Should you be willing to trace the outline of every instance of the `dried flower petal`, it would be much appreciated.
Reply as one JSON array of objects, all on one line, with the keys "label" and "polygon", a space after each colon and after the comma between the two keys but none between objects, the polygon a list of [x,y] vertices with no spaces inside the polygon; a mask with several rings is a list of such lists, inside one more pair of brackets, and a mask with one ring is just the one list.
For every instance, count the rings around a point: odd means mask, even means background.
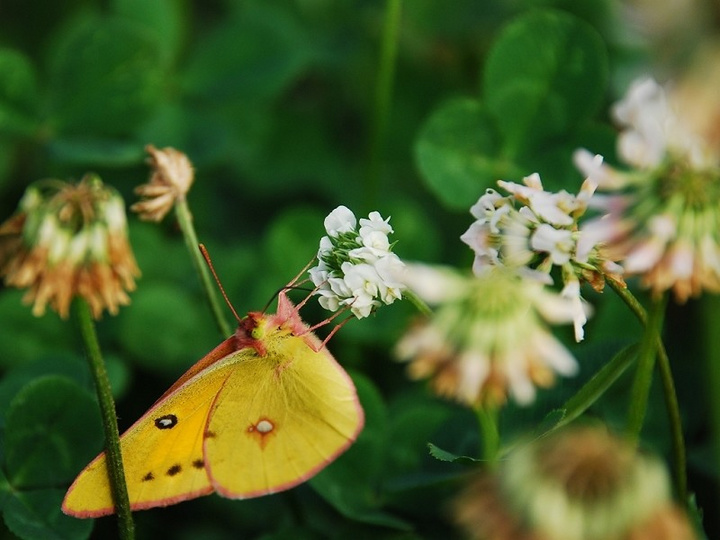
[{"label": "dried flower petal", "polygon": [[142,200],[132,205],[131,210],[137,213],[142,220],[160,222],[170,210],[178,199],[184,198],[189,190],[194,180],[194,173],[191,162],[185,154],[169,146],[160,150],[149,144],[145,150],[150,154],[149,161],[152,168],[151,178],[147,184],[140,185],[135,189],[135,193],[141,196]]}]

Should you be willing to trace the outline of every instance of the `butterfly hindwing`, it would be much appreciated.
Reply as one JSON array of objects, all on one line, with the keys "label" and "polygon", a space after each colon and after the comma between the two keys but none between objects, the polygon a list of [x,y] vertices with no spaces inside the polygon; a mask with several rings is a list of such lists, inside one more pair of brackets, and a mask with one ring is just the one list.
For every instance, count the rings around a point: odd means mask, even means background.
[{"label": "butterfly hindwing", "polygon": [[267,356],[248,358],[228,379],[211,412],[209,428],[213,435],[204,442],[209,474],[216,490],[228,498],[248,498],[287,489],[311,477],[350,445],[363,425],[363,416],[352,381],[325,348],[315,353],[300,336],[268,336]]}]

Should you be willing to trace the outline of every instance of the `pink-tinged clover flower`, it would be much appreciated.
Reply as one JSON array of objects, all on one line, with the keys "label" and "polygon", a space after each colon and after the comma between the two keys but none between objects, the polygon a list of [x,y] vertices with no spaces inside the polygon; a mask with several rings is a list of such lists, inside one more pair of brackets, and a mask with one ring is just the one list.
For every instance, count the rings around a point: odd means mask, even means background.
[{"label": "pink-tinged clover flower", "polygon": [[575,316],[574,302],[551,291],[538,281],[525,279],[509,268],[498,266],[487,269],[478,276],[462,274],[452,269],[409,264],[406,274],[406,282],[409,289],[436,308],[432,316],[410,330],[397,344],[396,353],[401,360],[408,361],[410,377],[417,379],[429,378],[436,393],[456,400],[468,406],[496,406],[505,402],[508,396],[521,405],[534,401],[537,387],[547,387],[553,384],[556,375],[571,376],[577,372],[577,364],[572,355],[550,332],[548,324],[571,322]]},{"label": "pink-tinged clover flower", "polygon": [[524,178],[522,184],[499,180],[497,185],[510,194],[504,196],[492,189],[488,190],[469,211],[477,219],[460,238],[475,252],[473,272],[480,277],[488,268],[503,266],[515,269],[524,277],[552,285],[551,271],[555,267],[560,268],[563,285],[562,295],[570,300],[574,311],[575,338],[578,342],[584,338],[583,329],[589,309],[580,295],[580,281],[587,281],[598,290],[602,289],[607,278],[621,282],[620,269],[605,253],[599,240],[581,226],[579,220],[589,207],[596,185],[590,180],[585,180],[577,196],[563,190],[557,193],[545,191],[539,175],[535,173]]},{"label": "pink-tinged clover flower", "polygon": [[632,169],[623,171],[593,160],[589,152],[582,149],[576,151],[574,158],[577,167],[598,184],[600,190],[606,192],[598,205],[605,215],[586,224],[586,231],[606,246],[607,253],[612,259],[620,262],[628,276],[639,276],[643,285],[652,290],[655,296],[672,289],[677,300],[682,302],[705,291],[720,293],[720,152],[715,140],[695,131],[681,111],[690,104],[679,99],[679,95],[660,86],[653,79],[642,79],[632,84],[627,94],[612,110],[622,129],[618,142],[618,154]]}]

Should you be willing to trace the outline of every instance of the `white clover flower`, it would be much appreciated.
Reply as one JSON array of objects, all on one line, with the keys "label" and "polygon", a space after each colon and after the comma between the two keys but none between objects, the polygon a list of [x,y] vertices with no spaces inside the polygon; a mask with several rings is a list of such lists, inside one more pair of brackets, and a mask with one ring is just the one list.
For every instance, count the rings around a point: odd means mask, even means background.
[{"label": "white clover flower", "polygon": [[432,386],[438,394],[453,398],[469,406],[500,405],[509,396],[522,406],[534,401],[537,386],[546,387],[553,383],[556,374],[571,376],[577,372],[576,360],[548,330],[547,323],[572,322],[575,317],[575,301],[549,291],[541,283],[525,279],[509,268],[500,266],[488,269],[479,276],[468,276],[448,268],[439,268],[422,265],[411,265],[406,268],[408,287],[420,297],[438,306],[433,315],[425,324],[412,328],[397,344],[396,353],[399,358],[410,362],[409,373],[412,378],[430,378]]},{"label": "white clover flower", "polygon": [[[598,185],[592,178],[584,181],[577,196],[563,190],[556,193],[545,191],[539,175],[535,173],[523,178],[523,185],[500,180],[497,184],[510,194],[503,196],[493,190],[488,190],[471,209],[471,214],[477,218],[460,238],[475,252],[473,271],[478,277],[489,269],[499,266],[511,267],[520,275],[544,284],[552,284],[551,272],[554,266],[560,268],[564,287],[574,291],[577,284],[577,298],[573,299],[575,306],[576,339],[582,339],[581,326],[586,322],[585,307],[579,308],[582,303],[579,294],[579,280],[587,281],[596,289],[601,290],[606,278],[622,281],[617,271],[619,266],[606,264],[612,261],[602,249],[603,236],[596,227],[586,232],[578,221],[593,204],[592,198]],[[596,170],[602,165],[602,158],[582,155],[583,162]]]},{"label": "white clover flower", "polygon": [[358,318],[366,317],[383,304],[389,305],[401,297],[405,287],[402,276],[405,264],[391,251],[392,246],[387,236],[393,232],[388,219],[383,219],[379,212],[371,212],[368,217],[359,220],[360,228],[356,230],[358,222],[351,210],[341,205],[328,215],[324,223],[327,235],[321,238],[317,256],[319,264],[309,270],[310,278],[315,286],[320,306],[333,312],[343,308],[348,309]]},{"label": "white clover flower", "polygon": [[639,167],[655,167],[662,161],[668,145],[669,131],[674,123],[673,114],[668,104],[664,90],[651,77],[634,81],[623,99],[612,107],[612,113],[615,120],[622,126],[627,128],[621,134],[618,140],[618,151],[625,161]]},{"label": "white clover flower", "polygon": [[530,241],[530,245],[535,251],[548,253],[553,264],[556,265],[563,265],[570,261],[575,244],[572,237],[572,232],[564,229],[557,229],[546,223],[539,225],[532,235]]},{"label": "white clover flower", "polygon": [[379,212],[374,211],[369,214],[368,219],[362,218],[359,221],[360,227],[359,232],[360,236],[364,238],[368,234],[374,232],[382,233],[385,237],[394,232],[392,228],[389,224],[389,218],[383,219]]},{"label": "white clover flower", "polygon": [[571,427],[521,444],[495,466],[471,478],[471,482],[452,506],[455,520],[468,539],[493,539],[598,540],[621,539],[646,540],[697,540],[698,536],[685,511],[673,502],[670,477],[661,459],[638,449],[624,438],[613,435],[605,426],[594,424]]}]

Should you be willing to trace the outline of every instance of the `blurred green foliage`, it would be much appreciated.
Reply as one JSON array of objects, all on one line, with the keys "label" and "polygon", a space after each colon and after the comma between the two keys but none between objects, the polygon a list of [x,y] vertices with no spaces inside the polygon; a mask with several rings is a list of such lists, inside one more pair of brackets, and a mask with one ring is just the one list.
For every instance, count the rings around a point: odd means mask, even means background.
[{"label": "blurred green foliage", "polygon": [[[4,0],[0,6],[0,218],[11,216],[26,185],[40,178],[78,179],[92,170],[134,202],[133,188],[147,180],[144,145],[173,146],[188,154],[196,169],[196,182],[188,198],[200,239],[206,243],[231,300],[239,311],[260,310],[315,254],[324,216],[340,203],[361,215],[375,209],[392,217],[398,254],[405,259],[469,266],[472,254],[457,238],[470,224],[467,208],[499,178],[516,181],[537,170],[547,188],[576,192],[581,180],[569,158],[575,147],[587,146],[613,160],[615,135],[605,113],[630,74],[650,69],[651,54],[613,31],[624,23],[613,0],[560,1],[542,0],[417,0],[404,4],[392,105],[378,179],[368,179],[369,147],[384,7],[382,1],[264,0],[75,0],[63,2]],[[423,385],[406,380],[404,367],[392,361],[392,347],[415,315],[408,305],[394,304],[368,320],[350,322],[331,342],[332,353],[353,373],[368,420],[362,436],[348,452],[307,484],[286,493],[248,501],[226,501],[214,496],[137,514],[138,537],[195,538],[453,538],[446,505],[472,467],[432,458],[427,445],[433,442],[435,455],[479,455],[479,442],[473,414],[433,396]],[[114,519],[78,520],[60,514],[59,503],[74,475],[101,449],[100,421],[74,324],[50,313],[36,320],[22,303],[20,291],[0,289],[0,474],[0,505],[7,527],[0,536],[30,538],[101,538],[115,535]],[[130,236],[143,275],[128,307],[98,325],[115,392],[121,428],[129,426],[182,372],[220,340],[173,217],[153,226],[130,217]],[[544,392],[531,408],[506,407],[500,419],[504,441],[532,430],[638,334],[638,326],[613,295],[588,293],[597,313],[588,325],[589,345],[570,344],[570,330],[560,332],[581,363],[581,375]],[[701,508],[717,504],[717,469],[710,456],[701,368],[670,335],[670,357],[689,361],[677,373],[690,452],[691,480]],[[622,426],[629,382],[626,373],[589,412]],[[647,445],[667,454],[669,446],[660,393],[654,390],[645,434]],[[671,311],[669,318],[693,344],[693,357],[703,355],[691,305]],[[313,323],[326,317],[311,304],[303,314]]]}]

